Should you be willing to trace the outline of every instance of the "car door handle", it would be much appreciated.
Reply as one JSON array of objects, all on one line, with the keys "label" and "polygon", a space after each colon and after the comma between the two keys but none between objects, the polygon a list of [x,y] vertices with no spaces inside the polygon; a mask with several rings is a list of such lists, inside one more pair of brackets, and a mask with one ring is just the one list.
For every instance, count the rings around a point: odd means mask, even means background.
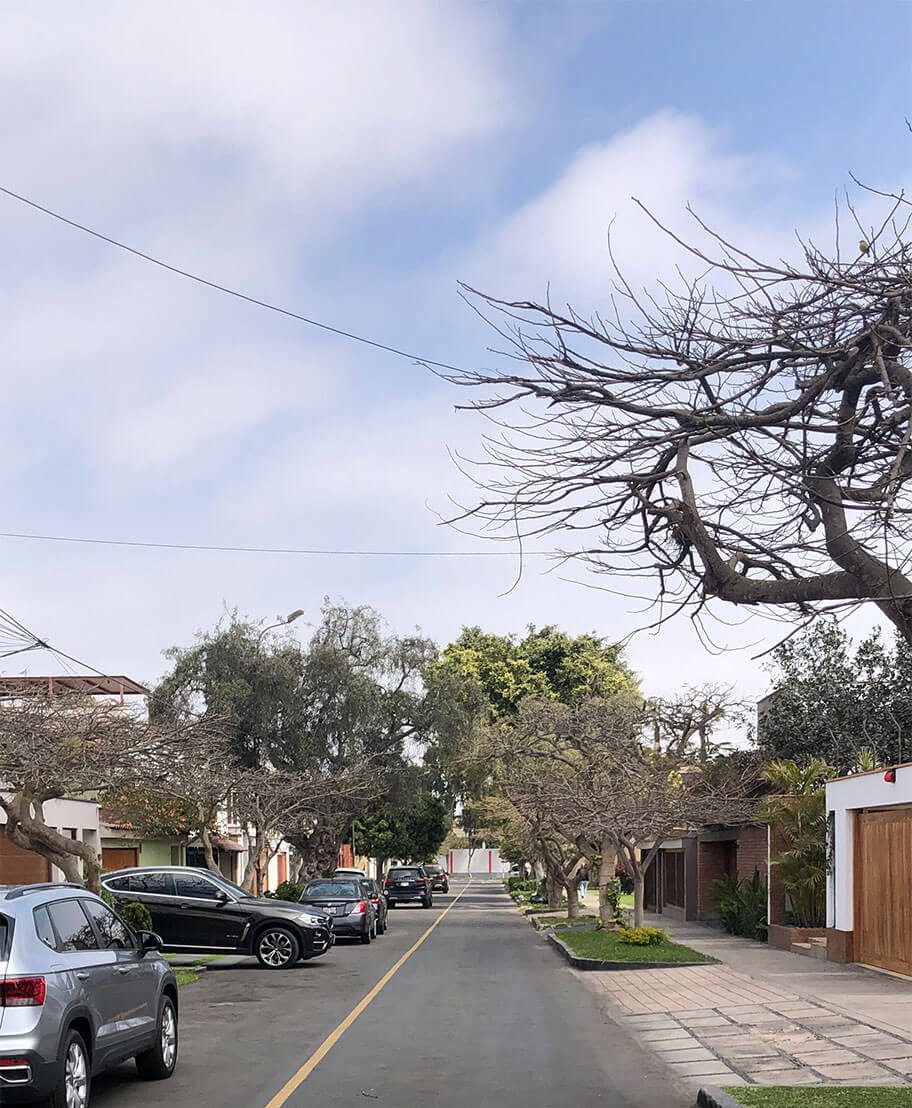
[{"label": "car door handle", "polygon": [[134,968],[133,966],[130,965],[126,966],[120,966],[116,967],[117,973],[123,975],[130,973]]},{"label": "car door handle", "polygon": [[76,976],[78,980],[84,981],[90,979],[90,974],[87,972],[76,972]]}]

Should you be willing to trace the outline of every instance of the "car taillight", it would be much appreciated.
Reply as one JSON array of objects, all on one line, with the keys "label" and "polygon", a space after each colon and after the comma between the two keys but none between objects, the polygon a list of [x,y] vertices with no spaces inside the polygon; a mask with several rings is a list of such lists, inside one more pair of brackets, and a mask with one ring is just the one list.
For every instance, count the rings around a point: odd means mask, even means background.
[{"label": "car taillight", "polygon": [[422,878],[418,877],[420,878],[416,878],[416,884],[421,885],[426,885],[426,878]]},{"label": "car taillight", "polygon": [[12,1007],[43,1006],[46,996],[46,979],[42,976],[34,977],[8,978],[0,982],[0,1007]]},{"label": "car taillight", "polygon": [[25,1067],[29,1065],[28,1059],[20,1057],[5,1057],[0,1059],[0,1069],[9,1068],[18,1068]]},{"label": "car taillight", "polygon": [[388,878],[384,880],[384,885],[386,886],[390,886],[394,883]]},{"label": "car taillight", "polygon": [[356,905],[354,910],[354,914],[362,914],[366,912],[366,904],[363,900]]}]

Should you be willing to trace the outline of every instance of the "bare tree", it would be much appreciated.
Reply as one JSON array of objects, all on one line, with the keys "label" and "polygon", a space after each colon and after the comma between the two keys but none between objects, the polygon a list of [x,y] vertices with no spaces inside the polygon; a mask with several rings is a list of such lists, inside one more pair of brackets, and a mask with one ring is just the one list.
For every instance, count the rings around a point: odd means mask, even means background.
[{"label": "bare tree", "polygon": [[701,762],[719,752],[719,745],[714,736],[721,724],[727,724],[731,727],[745,726],[751,717],[751,706],[735,695],[732,687],[713,683],[706,683],[697,687],[687,687],[679,694],[670,697],[650,698],[645,703],[646,726],[652,738],[654,749],[662,751],[669,750],[690,753]]},{"label": "bare tree", "polygon": [[68,881],[84,882],[92,889],[99,889],[100,861],[96,848],[90,843],[72,839],[49,826],[45,818],[45,804],[61,797],[129,790],[140,786],[154,791],[167,776],[174,763],[206,751],[213,739],[213,724],[173,723],[163,726],[148,723],[112,701],[61,695],[39,695],[0,704],[0,802],[6,817],[3,833],[16,845],[39,854],[63,871]]},{"label": "bare tree", "polygon": [[548,701],[526,701],[516,721],[500,729],[501,753],[505,768],[505,790],[519,809],[533,802],[546,812],[549,825],[560,829],[565,841],[581,846],[585,840],[597,842],[601,850],[619,852],[634,880],[634,919],[638,926],[644,919],[644,875],[664,842],[674,835],[713,822],[728,823],[749,818],[753,807],[742,771],[724,760],[695,764],[689,751],[674,746],[658,751],[642,729],[642,707],[635,697],[617,697],[612,700],[587,699],[570,706]]},{"label": "bare tree", "polygon": [[853,229],[851,248],[842,252],[838,223],[835,246],[827,252],[799,239],[798,261],[766,261],[732,244],[699,221],[691,243],[662,227],[683,252],[680,284],[637,292],[617,270],[616,291],[604,314],[589,318],[545,304],[480,297],[479,308],[495,322],[509,360],[494,368],[453,374],[448,379],[488,393],[470,407],[482,409],[495,425],[478,478],[486,494],[467,514],[506,539],[563,533],[571,538],[566,553],[587,559],[597,571],[646,580],[645,597],[660,604],[654,623],[687,609],[697,621],[714,599],[802,621],[822,609],[841,610],[872,601],[912,643],[912,497],[912,256],[907,199],[888,195],[876,227]]}]

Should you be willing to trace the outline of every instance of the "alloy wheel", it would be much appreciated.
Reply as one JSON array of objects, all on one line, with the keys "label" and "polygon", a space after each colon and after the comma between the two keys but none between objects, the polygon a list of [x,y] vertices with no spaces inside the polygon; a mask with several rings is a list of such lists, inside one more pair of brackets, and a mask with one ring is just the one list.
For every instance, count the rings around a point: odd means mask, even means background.
[{"label": "alloy wheel", "polygon": [[174,1066],[177,1052],[177,1026],[173,1008],[167,1004],[163,1010],[161,1033],[161,1053],[164,1064],[169,1070]]},{"label": "alloy wheel", "polygon": [[88,1100],[88,1088],[87,1065],[85,1053],[79,1043],[74,1041],[70,1043],[65,1060],[64,1076],[67,1108],[87,1108]]},{"label": "alloy wheel", "polygon": [[269,966],[274,968],[283,966],[291,960],[293,955],[292,938],[285,931],[269,931],[260,939],[259,951],[263,961]]}]

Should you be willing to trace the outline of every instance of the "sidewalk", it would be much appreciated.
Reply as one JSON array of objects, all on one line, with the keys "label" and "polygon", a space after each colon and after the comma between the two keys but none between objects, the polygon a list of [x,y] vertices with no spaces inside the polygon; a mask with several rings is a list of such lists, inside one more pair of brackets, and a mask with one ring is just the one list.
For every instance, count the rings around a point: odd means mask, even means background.
[{"label": "sidewalk", "polygon": [[667,930],[673,939],[720,960],[720,965],[614,972],[582,972],[578,976],[606,999],[613,1017],[631,1028],[687,1085],[841,1085],[912,1085],[912,981],[770,949],[764,944],[736,938],[704,925],[678,923],[654,916],[648,921]]}]

